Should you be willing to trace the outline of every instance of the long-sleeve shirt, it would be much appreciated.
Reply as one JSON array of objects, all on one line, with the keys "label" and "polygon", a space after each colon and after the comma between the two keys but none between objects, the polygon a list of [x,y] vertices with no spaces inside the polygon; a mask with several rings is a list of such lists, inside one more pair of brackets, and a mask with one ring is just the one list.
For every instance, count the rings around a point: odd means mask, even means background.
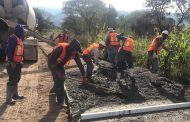
[{"label": "long-sleeve shirt", "polygon": [[[55,48],[48,58],[48,62],[49,68],[51,65],[55,65],[57,60],[61,54],[61,53],[63,49],[62,47],[59,47]],[[83,77],[84,75],[85,77],[85,72],[84,67],[82,63],[78,54],[76,54],[74,58],[75,61]],[[66,54],[62,62],[63,63],[58,64],[57,67],[62,66],[64,66],[67,62],[68,60],[69,62],[70,56],[72,54],[68,53],[66,53]],[[67,48],[66,51],[67,52]]]},{"label": "long-sleeve shirt", "polygon": [[[7,57],[8,57],[8,61],[13,61],[14,52],[17,44],[17,38],[13,35],[11,35],[7,42],[7,47],[5,52]],[[22,26],[21,25],[17,25],[14,30],[14,34],[19,38],[22,39],[24,36],[24,30]]]},{"label": "long-sleeve shirt", "polygon": [[16,47],[17,43],[17,40],[15,36],[11,36],[8,41],[7,44],[8,42],[6,50],[6,56],[8,57],[8,61],[13,61],[14,51]]}]

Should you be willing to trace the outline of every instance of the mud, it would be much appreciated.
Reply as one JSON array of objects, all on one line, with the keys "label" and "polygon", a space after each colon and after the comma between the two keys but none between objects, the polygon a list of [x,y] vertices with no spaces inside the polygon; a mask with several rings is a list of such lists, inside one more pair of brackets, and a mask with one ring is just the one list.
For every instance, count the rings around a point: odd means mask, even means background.
[{"label": "mud", "polygon": [[[185,102],[190,101],[190,93],[189,86],[185,86],[181,84],[175,82],[163,77],[161,77],[148,71],[147,69],[136,67],[135,70],[135,83],[133,84],[129,78],[125,80],[123,79],[122,78],[121,82],[117,82],[108,78],[103,75],[98,70],[93,76],[94,84],[99,85],[103,87],[105,87],[111,90],[111,91],[112,92],[101,89],[95,87],[91,85],[80,85],[80,82],[75,80],[71,80],[67,78],[65,82],[67,89],[68,87],[68,92],[70,96],[74,101],[75,102],[71,103],[72,108],[72,112],[77,114],[82,113],[91,108],[100,108],[105,106],[124,105],[135,104],[133,103],[140,104],[145,104],[146,106],[146,102],[153,101],[160,101],[160,104],[165,104],[161,102],[166,100],[172,102],[170,103]],[[73,69],[75,70],[69,71],[67,73],[67,77],[70,77],[80,80],[82,78],[78,69]],[[122,97],[118,95],[113,92],[114,91],[121,93],[122,93]]]}]

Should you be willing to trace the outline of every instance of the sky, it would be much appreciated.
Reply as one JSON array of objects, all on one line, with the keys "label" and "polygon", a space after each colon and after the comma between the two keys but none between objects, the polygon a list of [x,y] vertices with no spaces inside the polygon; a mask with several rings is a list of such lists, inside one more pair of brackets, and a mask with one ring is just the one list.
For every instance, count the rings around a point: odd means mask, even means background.
[{"label": "sky", "polygon": [[[143,9],[144,3],[145,0],[101,0],[108,5],[109,4],[113,5],[116,9],[116,10],[123,11],[131,11]],[[27,0],[29,4],[33,7],[41,7],[56,8],[62,8],[63,6],[63,4],[61,3],[68,1],[66,0]]]}]

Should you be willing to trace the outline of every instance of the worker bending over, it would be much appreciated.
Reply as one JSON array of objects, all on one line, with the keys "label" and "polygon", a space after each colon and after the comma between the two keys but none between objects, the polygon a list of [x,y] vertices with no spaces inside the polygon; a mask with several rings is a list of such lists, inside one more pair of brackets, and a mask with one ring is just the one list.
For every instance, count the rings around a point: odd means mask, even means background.
[{"label": "worker bending over", "polygon": [[148,57],[147,68],[153,72],[151,73],[157,73],[158,69],[158,56],[159,52],[162,48],[169,52],[169,50],[165,47],[164,43],[164,39],[165,41],[168,37],[169,32],[166,30],[164,30],[161,35],[160,35],[153,39],[152,43],[149,45],[148,50]]},{"label": "worker bending over", "polygon": [[132,36],[126,37],[122,35],[124,34],[119,34],[121,35],[117,35],[117,38],[122,42],[121,45],[121,46],[118,53],[117,68],[117,77],[116,81],[120,81],[122,71],[123,71],[126,66],[126,62],[128,65],[129,71],[129,75],[132,80],[135,80],[132,78],[134,78],[133,76],[134,68],[133,64],[132,53],[135,47],[134,42],[134,40],[137,40]]},{"label": "worker bending over", "polygon": [[84,66],[82,64],[78,52],[82,53],[82,52],[79,41],[75,39],[74,39],[69,43],[71,44],[65,43],[59,43],[49,55],[48,58],[48,66],[51,71],[54,83],[54,85],[50,92],[55,92],[57,97],[58,105],[62,106],[64,102],[64,85],[65,75],[65,71],[64,67],[67,62],[71,59],[74,59],[77,65],[78,66],[83,77],[82,81],[80,82],[86,82]]},{"label": "worker bending over", "polygon": [[106,45],[105,46],[105,42],[101,41],[100,43],[94,43],[92,44],[87,48],[83,51],[83,59],[86,63],[87,65],[87,69],[86,71],[87,75],[86,73],[87,81],[89,82],[93,82],[92,77],[91,79],[92,75],[92,72],[94,67],[93,64],[93,60],[97,66],[99,62],[99,54],[100,52],[98,51],[104,49]]}]

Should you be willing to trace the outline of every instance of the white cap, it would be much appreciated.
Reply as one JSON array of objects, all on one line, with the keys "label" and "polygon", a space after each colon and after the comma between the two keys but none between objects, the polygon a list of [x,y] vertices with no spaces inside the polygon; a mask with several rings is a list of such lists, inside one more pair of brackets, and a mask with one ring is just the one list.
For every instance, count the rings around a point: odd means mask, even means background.
[{"label": "white cap", "polygon": [[104,46],[106,46],[105,42],[103,41],[101,41],[98,43]]},{"label": "white cap", "polygon": [[165,30],[161,32],[163,33],[161,34],[165,34],[168,35],[170,33],[166,30]]},{"label": "white cap", "polygon": [[113,32],[114,31],[113,28],[108,28],[109,33],[110,32]]}]

